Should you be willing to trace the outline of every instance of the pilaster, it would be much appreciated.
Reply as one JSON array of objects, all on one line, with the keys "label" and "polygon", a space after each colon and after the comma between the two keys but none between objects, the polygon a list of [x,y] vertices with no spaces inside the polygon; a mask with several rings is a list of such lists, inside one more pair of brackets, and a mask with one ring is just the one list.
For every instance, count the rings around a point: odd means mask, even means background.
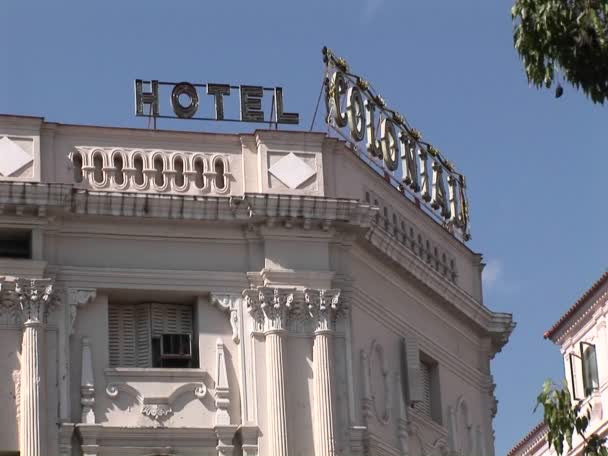
[{"label": "pilaster", "polygon": [[70,372],[71,361],[70,360],[70,338],[74,333],[77,314],[79,308],[92,302],[96,296],[96,290],[87,288],[85,289],[79,289],[69,288],[65,292],[62,304],[62,317],[59,321],[60,326],[58,334],[59,350],[58,354],[59,360],[59,399],[60,419],[63,423],[71,421]]},{"label": "pilaster", "polygon": [[265,345],[268,418],[268,442],[269,454],[276,456],[288,456],[287,417],[285,387],[284,352],[284,338],[287,332],[288,317],[294,312],[294,289],[288,288],[279,288],[259,287],[245,290],[243,294],[249,311],[259,329],[263,331],[266,338]]},{"label": "pilaster", "polygon": [[44,342],[44,333],[48,314],[52,306],[53,281],[49,279],[18,279],[9,285],[9,300],[11,296],[17,303],[24,326],[22,344],[21,372],[20,433],[20,455],[25,456],[41,456],[46,454],[45,416],[47,411],[45,397],[46,390],[44,353],[42,349]]},{"label": "pilaster", "polygon": [[82,337],[82,361],[81,384],[80,390],[81,392],[81,404],[82,408],[81,419],[81,423],[90,424],[95,424],[96,420],[94,408],[95,404],[95,391],[92,356],[89,337]]},{"label": "pilaster", "polygon": [[345,306],[340,300],[340,290],[334,289],[327,290],[321,289],[305,289],[304,296],[308,313],[315,323],[315,336],[313,346],[313,393],[315,400],[314,414],[315,450],[316,456],[335,456],[335,437],[333,399],[333,376],[332,369],[333,339],[335,321],[338,316],[344,314]]}]

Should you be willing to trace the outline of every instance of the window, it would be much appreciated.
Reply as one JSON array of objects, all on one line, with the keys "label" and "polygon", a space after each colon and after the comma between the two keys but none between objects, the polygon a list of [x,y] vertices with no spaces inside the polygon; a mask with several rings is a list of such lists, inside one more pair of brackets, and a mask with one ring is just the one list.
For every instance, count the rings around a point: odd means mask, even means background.
[{"label": "window", "polygon": [[[581,342],[579,346],[580,354],[574,353],[569,353],[569,362],[572,390],[572,395],[574,400],[581,400],[590,395],[599,388],[599,378],[595,345],[587,342]],[[582,373],[582,391],[580,391],[580,386],[578,372]],[[579,369],[579,364],[577,360],[580,362],[580,372]],[[583,392],[583,397],[580,396]]]},{"label": "window", "polygon": [[29,259],[32,257],[31,246],[31,230],[0,229],[0,257],[16,258],[25,259]]},{"label": "window", "polygon": [[431,392],[431,369],[429,365],[421,361],[420,366],[420,379],[422,395],[422,401],[418,402],[413,407],[424,416],[431,418],[431,399],[432,401]]},{"label": "window", "polygon": [[193,367],[193,316],[192,305],[146,303],[142,304],[109,304],[109,341],[110,363],[111,367],[157,367],[188,368]]},{"label": "window", "polygon": [[440,424],[442,423],[439,383],[438,367],[437,363],[421,353],[420,372],[420,377],[422,396],[423,400],[415,404],[414,407],[420,414]]},{"label": "window", "polygon": [[583,388],[584,388],[585,396],[591,395],[593,391],[597,390],[599,387],[599,383],[595,345],[582,342],[581,344],[582,360]]},{"label": "window", "polygon": [[440,384],[438,363],[430,357],[419,350],[416,338],[410,335],[403,337],[401,347],[401,363],[403,395],[407,404],[413,408],[421,415],[434,421],[440,425],[442,422],[442,418]]}]

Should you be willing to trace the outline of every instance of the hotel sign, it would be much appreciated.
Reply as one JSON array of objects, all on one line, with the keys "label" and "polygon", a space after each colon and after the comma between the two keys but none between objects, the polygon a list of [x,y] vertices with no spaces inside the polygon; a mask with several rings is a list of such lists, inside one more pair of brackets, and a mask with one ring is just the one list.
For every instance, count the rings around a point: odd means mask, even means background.
[{"label": "hotel sign", "polygon": [[429,213],[440,221],[448,230],[466,240],[470,239],[468,206],[465,177],[456,171],[454,165],[429,143],[423,141],[419,132],[410,126],[404,117],[388,107],[382,97],[378,95],[367,81],[350,72],[344,59],[336,57],[328,48],[323,49],[326,75],[325,84],[327,113],[326,122],[357,152],[365,151],[360,157],[393,184],[403,194],[423,204]]},{"label": "hotel sign", "polygon": [[[137,116],[152,118],[206,120],[264,123],[289,124],[294,125],[299,124],[299,114],[285,112],[284,105],[283,90],[279,87],[268,88],[268,87],[245,85],[235,86],[227,84],[214,84],[210,83],[198,84],[186,82],[177,83],[154,80],[146,81],[137,79],[135,83],[135,111]],[[226,97],[232,96],[235,92],[239,94],[240,116],[236,118],[226,117],[224,109]],[[162,114],[161,109],[160,88],[170,88],[169,101],[173,114]],[[213,118],[198,114],[204,99],[213,105]],[[271,114],[267,117],[262,108],[264,94],[272,93]]]}]

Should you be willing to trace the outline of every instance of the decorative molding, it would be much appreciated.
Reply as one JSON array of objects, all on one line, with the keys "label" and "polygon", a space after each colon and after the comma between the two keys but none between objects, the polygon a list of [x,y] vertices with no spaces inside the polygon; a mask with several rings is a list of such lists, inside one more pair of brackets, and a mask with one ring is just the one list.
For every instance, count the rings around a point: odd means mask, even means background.
[{"label": "decorative molding", "polygon": [[136,399],[138,401],[142,401],[143,399],[139,392],[133,387],[126,383],[107,383],[105,391],[107,396],[112,399],[116,399],[121,391]]},{"label": "decorative molding", "polygon": [[216,342],[216,374],[215,397],[216,412],[215,417],[215,426],[224,426],[230,424],[229,408],[230,406],[230,390],[228,382],[224,344],[220,337]]},{"label": "decorative molding", "polygon": [[480,425],[475,426],[475,444],[476,450],[475,452],[476,456],[485,456],[486,452],[486,450],[484,442],[482,430]]},{"label": "decorative molding", "polygon": [[232,328],[232,340],[238,345],[240,341],[239,326],[239,307],[241,296],[237,294],[220,293],[212,292],[211,295],[211,303],[221,310],[229,314],[230,323]]},{"label": "decorative molding", "polygon": [[96,424],[96,419],[94,407],[95,405],[95,392],[94,377],[92,355],[89,337],[82,337],[82,357],[81,388],[80,386],[82,411],[81,416],[81,423],[90,424]]},{"label": "decorative molding", "polygon": [[448,436],[447,443],[449,451],[451,455],[457,454],[457,440],[458,436],[457,435],[456,420],[455,411],[452,406],[448,406],[447,410],[448,422]]},{"label": "decorative molding", "polygon": [[368,430],[367,426],[351,426],[349,429],[349,433],[350,455],[355,456],[363,456],[369,454],[369,445]]},{"label": "decorative molding", "polygon": [[[213,428],[205,427],[160,427],[150,426],[144,427],[110,426],[97,424],[93,425],[77,424],[76,429],[82,440],[83,454],[116,454],[123,455],[128,454],[134,456],[135,454],[160,455],[184,454],[182,448],[189,454],[188,450],[193,448],[204,449],[210,449],[215,448],[217,441],[217,434]],[[139,447],[143,449],[132,453],[125,453],[125,448]]]},{"label": "decorative molding", "polygon": [[[212,193],[221,194],[229,194],[233,176],[230,170],[230,155],[170,150],[121,148],[89,146],[76,146],[74,151],[68,154],[69,164],[73,171],[74,184],[79,187],[113,191],[166,192],[185,195],[199,195]],[[223,182],[222,186],[217,185],[218,180]]]},{"label": "decorative molding", "polygon": [[[376,417],[379,422],[384,425],[388,424],[392,413],[392,403],[390,381],[390,374],[385,356],[383,347],[374,339],[371,344],[369,355],[369,361],[368,372],[371,396],[371,403]],[[380,375],[381,373],[384,392],[384,404],[381,405],[382,409],[380,412],[372,378],[373,373],[371,366],[371,361],[374,356],[377,357],[380,364]]]},{"label": "decorative molding", "polygon": [[194,398],[201,400],[207,396],[208,390],[204,383],[198,383],[188,382],[177,387],[172,393],[165,397],[145,397],[136,389],[127,383],[108,383],[105,390],[106,394],[110,399],[115,400],[119,395],[121,391],[134,398],[137,402],[141,404],[141,413],[146,416],[155,421],[156,424],[161,424],[173,414],[173,405],[178,397],[186,393],[193,393]]},{"label": "decorative molding", "polygon": [[362,203],[355,199],[342,199],[317,196],[289,195],[275,195],[252,193],[246,193],[242,196],[203,196],[172,195],[152,193],[123,193],[112,191],[97,191],[77,188],[69,184],[6,182],[0,182],[0,204],[8,207],[34,207],[37,211],[56,207],[67,213],[151,218],[197,220],[218,220],[240,222],[244,225],[264,224],[269,221],[278,222],[289,221],[289,227],[304,226],[327,231],[334,224],[348,225],[357,228],[369,228],[373,217],[378,208]]},{"label": "decorative molding", "polygon": [[335,320],[339,317],[345,314],[347,309],[345,303],[340,299],[341,291],[338,289],[331,289],[327,290],[321,289],[304,289],[304,298],[307,309],[308,315],[315,321],[316,331],[333,331],[335,324]]},{"label": "decorative molding", "polygon": [[[14,385],[15,403],[15,411],[16,423],[21,423],[21,370],[19,367],[11,372],[11,377]],[[17,425],[19,436],[20,437],[22,433],[20,428]],[[20,358],[19,356],[19,361],[21,361]]]},{"label": "decorative molding", "polygon": [[[273,165],[268,167],[268,173],[278,179],[284,185],[293,190],[298,189],[304,183],[317,174],[317,169],[313,169],[302,157],[297,155],[292,152],[285,154],[271,154],[269,151],[268,156],[277,155],[278,160]],[[316,154],[305,154],[311,159],[316,161]]]},{"label": "decorative molding", "polygon": [[233,443],[235,434],[238,428],[238,425],[218,425],[216,424],[214,428],[217,438],[217,444],[216,448],[218,456],[233,456],[234,449],[234,445]]},{"label": "decorative molding", "polygon": [[474,441],[473,440],[473,425],[472,425],[469,413],[469,408],[467,402],[463,396],[458,397],[455,408],[456,422],[456,431],[459,438],[458,443],[456,447],[460,454],[464,456],[470,454],[473,450]]},{"label": "decorative molding", "polygon": [[395,389],[397,393],[398,406],[397,427],[397,436],[400,446],[401,452],[401,456],[408,456],[409,454],[408,432],[409,428],[409,423],[407,411],[406,400],[402,386],[402,380],[400,372],[395,372]]},{"label": "decorative molding", "polygon": [[46,324],[49,312],[58,306],[54,294],[54,281],[51,279],[32,279],[14,278],[14,280],[7,280],[3,277],[0,281],[0,290],[1,294],[0,303],[0,314],[5,313],[11,316],[15,322],[21,321],[26,324]]},{"label": "decorative molding", "polygon": [[363,349],[360,352],[362,387],[362,395],[361,399],[363,420],[366,426],[368,425],[372,414],[372,396],[371,387],[369,357],[367,352]]},{"label": "decorative molding", "polygon": [[257,329],[267,333],[270,331],[286,331],[289,317],[298,311],[294,303],[294,296],[295,288],[284,288],[258,287],[244,290],[243,295],[248,310],[256,323]]},{"label": "decorative molding", "polygon": [[176,388],[170,395],[165,398],[151,398],[143,397],[139,392],[139,391],[127,383],[122,383],[112,382],[107,384],[105,392],[107,396],[113,399],[117,398],[121,391],[133,397],[137,400],[143,403],[152,403],[149,401],[165,401],[171,404],[180,396],[185,393],[192,391],[195,397],[202,400],[208,393],[208,389],[204,383],[197,383],[191,382],[185,383]]},{"label": "decorative molding", "polygon": [[173,410],[169,404],[164,404],[161,403],[157,404],[143,404],[141,412],[143,415],[147,416],[156,421],[160,422],[166,419],[173,414]]},{"label": "decorative molding", "polygon": [[67,291],[67,298],[69,309],[69,333],[71,336],[74,332],[78,307],[87,305],[93,301],[97,295],[96,289],[88,288],[79,289],[73,288],[69,288]]},{"label": "decorative molding", "polygon": [[59,442],[59,456],[72,456],[72,437],[74,432],[75,426],[73,423],[60,423],[59,426],[58,438]]},{"label": "decorative molding", "polygon": [[186,379],[193,380],[199,380],[208,374],[205,370],[196,368],[147,368],[125,367],[104,368],[104,374],[108,383],[119,383],[125,380],[130,381],[150,381],[151,377],[157,377],[182,380],[186,383]]},{"label": "decorative molding", "polygon": [[34,180],[40,178],[39,163],[39,157],[37,151],[37,143],[40,141],[32,137],[12,136],[1,135],[0,140],[0,179],[27,180]]},{"label": "decorative molding", "polygon": [[258,456],[258,439],[260,432],[258,426],[246,425],[242,425],[237,429],[241,439],[241,446],[243,454],[242,456]]}]

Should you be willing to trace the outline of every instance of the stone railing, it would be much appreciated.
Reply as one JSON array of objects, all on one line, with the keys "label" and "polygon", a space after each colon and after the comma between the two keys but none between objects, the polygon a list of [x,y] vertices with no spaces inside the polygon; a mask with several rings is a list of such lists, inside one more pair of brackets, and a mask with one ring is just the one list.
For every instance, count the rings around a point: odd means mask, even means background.
[{"label": "stone railing", "polygon": [[370,191],[365,191],[365,198],[366,202],[380,208],[375,217],[375,222],[376,226],[384,229],[387,233],[409,249],[422,260],[439,273],[453,283],[456,283],[458,277],[455,259],[443,248],[427,236],[417,227],[391,207],[386,205],[377,195]]},{"label": "stone railing", "polygon": [[73,170],[73,179],[77,187],[99,190],[188,194],[193,195],[208,194],[225,195],[230,194],[231,182],[233,177],[230,171],[230,161],[227,156],[218,154],[184,152],[176,151],[97,147],[76,147],[75,151],[71,152],[68,157]]}]

